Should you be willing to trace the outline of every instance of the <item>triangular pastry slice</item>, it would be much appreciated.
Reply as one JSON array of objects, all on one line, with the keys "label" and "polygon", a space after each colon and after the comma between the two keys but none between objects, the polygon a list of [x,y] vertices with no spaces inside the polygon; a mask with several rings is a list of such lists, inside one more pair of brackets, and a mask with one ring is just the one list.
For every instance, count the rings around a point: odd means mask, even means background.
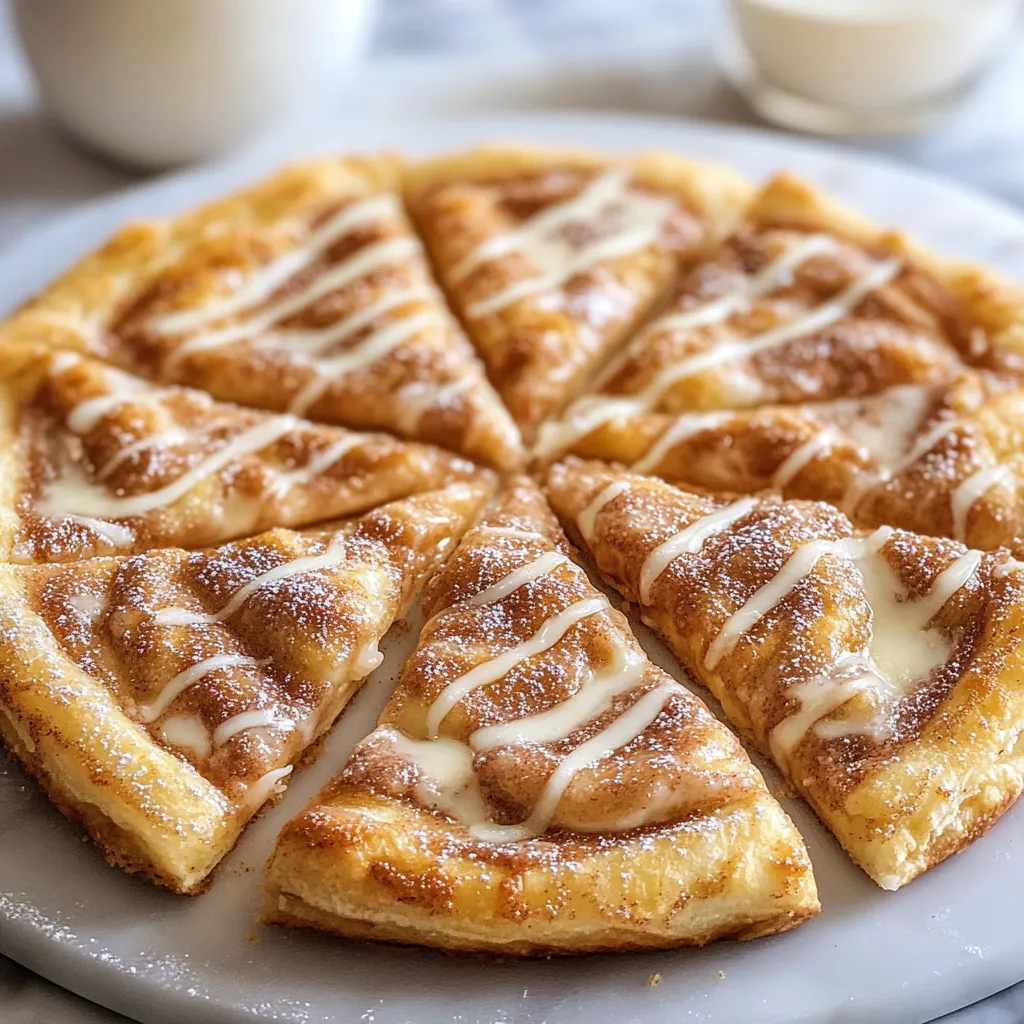
[{"label": "triangular pastry slice", "polygon": [[362,937],[417,943],[455,950],[531,955],[698,944],[720,937],[751,938],[787,929],[818,912],[811,867],[798,833],[736,740],[696,697],[647,660],[622,617],[570,558],[571,550],[535,486],[519,481],[469,535],[424,593],[424,631],[376,730],[355,749],[345,769],[282,834],[265,883],[264,920]]},{"label": "triangular pastry slice", "polygon": [[585,544],[603,577],[639,606],[642,618],[666,639],[683,666],[713,692],[734,724],[776,762],[850,854],[881,887],[894,890],[980,836],[1015,801],[1024,783],[1024,747],[1018,742],[1024,715],[1024,566],[1001,552],[985,554],[950,540],[928,538],[887,527],[857,532],[841,512],[825,504],[746,497],[733,502],[682,491],[654,478],[624,474],[599,463],[568,462],[554,466],[547,482],[552,503],[573,537]]},{"label": "triangular pastry slice", "polygon": [[499,467],[513,466],[522,458],[517,432],[487,381],[478,360],[433,286],[422,250],[400,207],[398,161],[383,159],[327,159],[297,165],[232,196],[175,219],[133,224],[70,270],[0,328],[0,337],[85,351],[152,379],[205,389],[217,398],[361,429],[381,429],[439,445]]},{"label": "triangular pastry slice", "polygon": [[0,541],[5,557],[18,562],[67,561],[99,554],[124,554],[159,546],[201,546],[279,526],[299,526],[361,512],[383,502],[467,478],[478,472],[472,463],[433,447],[316,424],[287,414],[278,415],[215,402],[205,392],[174,386],[159,387],[90,359],[31,346],[0,346],[3,488],[0,498]]},{"label": "triangular pastry slice", "polygon": [[672,413],[823,401],[868,396],[896,386],[944,381],[967,366],[1020,379],[1024,370],[1024,292],[983,269],[938,258],[906,238],[868,223],[799,181],[785,176],[773,180],[756,198],[736,232],[688,274],[669,308],[640,332],[602,376],[598,393],[580,399],[540,442],[546,455],[558,454],[615,418],[655,412]]},{"label": "triangular pastry slice", "polygon": [[54,803],[72,819],[80,820],[113,863],[180,892],[196,892],[261,805],[282,789],[289,774],[315,739],[326,731],[364,678],[381,660],[378,643],[473,517],[486,494],[481,488],[460,484],[383,507],[357,521],[302,533],[280,530],[204,551],[161,550],[124,558],[98,558],[65,566],[0,567],[0,731],[8,747],[43,784]]},{"label": "triangular pastry slice", "polygon": [[1005,547],[1024,553],[1024,390],[997,378],[965,371],[948,383],[899,385],[866,397],[800,405],[768,405],[753,409],[681,413],[640,413],[611,420],[571,446],[573,454],[624,463],[635,472],[654,475],[681,486],[702,491],[739,494],[772,490],[786,497],[827,501],[843,509],[858,526],[871,527],[888,524],[930,535],[949,536],[983,550]]},{"label": "triangular pastry slice", "polygon": [[588,376],[637,326],[674,285],[682,268],[704,247],[730,229],[751,191],[733,170],[656,153],[623,160],[572,150],[493,146],[412,166],[406,176],[408,202],[446,291],[488,367],[489,374],[527,438],[542,420],[564,406],[581,388]]}]

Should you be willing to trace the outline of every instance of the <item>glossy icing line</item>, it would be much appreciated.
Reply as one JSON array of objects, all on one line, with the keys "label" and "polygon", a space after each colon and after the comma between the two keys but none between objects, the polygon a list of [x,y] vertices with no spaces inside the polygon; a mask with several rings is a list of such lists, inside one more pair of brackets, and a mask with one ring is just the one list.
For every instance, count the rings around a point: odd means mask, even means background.
[{"label": "glossy icing line", "polygon": [[210,323],[236,315],[265,301],[289,280],[319,257],[323,251],[356,228],[401,215],[397,197],[391,194],[380,194],[344,207],[311,234],[305,243],[291,250],[250,274],[242,286],[227,296],[210,302],[197,309],[175,311],[153,317],[148,324],[149,328],[161,334],[177,334],[191,331]]},{"label": "glossy icing line", "polygon": [[[837,295],[789,321],[756,335],[722,342],[666,366],[641,390],[631,395],[588,396],[571,406],[562,421],[542,432],[538,449],[545,455],[564,449],[580,438],[619,416],[630,416],[654,410],[669,391],[681,381],[737,359],[745,359],[824,329],[844,318],[869,294],[893,280],[901,269],[901,261],[895,258],[873,264],[867,271],[855,278]],[[659,330],[659,321],[655,321],[643,337]]]},{"label": "glossy icing line", "polygon": [[427,714],[427,728],[430,738],[437,738],[443,720],[457,704],[476,689],[501,679],[521,662],[544,652],[560,641],[570,628],[589,616],[605,612],[609,607],[605,598],[595,596],[578,601],[545,620],[533,636],[512,648],[477,665],[448,684],[431,705]]},{"label": "glossy icing line", "polygon": [[[472,317],[490,316],[521,299],[557,287],[604,261],[632,254],[655,242],[676,205],[668,199],[643,194],[629,189],[630,173],[627,168],[615,168],[591,180],[574,198],[547,208],[516,229],[488,240],[468,254],[452,271],[452,280],[459,281],[483,264],[518,252],[540,273],[514,282],[492,294],[469,305],[466,312]],[[568,229],[575,224],[590,224],[604,217],[612,222],[613,231],[581,246],[574,246],[568,237]]]},{"label": "glossy icing line", "polygon": [[674,560],[684,554],[696,554],[708,539],[726,530],[744,517],[757,506],[757,499],[749,496],[715,510],[692,523],[683,530],[671,536],[657,546],[647,555],[641,570],[639,585],[639,596],[642,603],[650,602],[651,590],[655,582]]},{"label": "glossy icing line", "polygon": [[254,454],[268,447],[300,424],[293,416],[279,416],[266,419],[242,432],[173,481],[154,491],[131,495],[117,495],[81,479],[56,478],[37,503],[39,514],[60,517],[70,514],[115,518],[138,516],[166,506],[182,498],[199,483],[222,469],[241,456]]},{"label": "glossy icing line", "polygon": [[231,617],[256,591],[265,586],[312,572],[334,569],[343,563],[347,556],[344,536],[339,533],[333,537],[326,550],[318,555],[305,555],[289,560],[262,573],[235,591],[223,607],[216,613],[198,612],[178,607],[168,607],[155,610],[150,621],[157,625],[168,626],[207,625],[221,622]]},{"label": "glossy icing line", "polygon": [[203,680],[212,673],[228,669],[258,668],[268,663],[267,659],[257,659],[249,656],[233,654],[221,654],[206,658],[179,673],[166,682],[156,696],[148,702],[139,705],[139,714],[142,721],[148,724],[157,720],[180,694],[190,687]]}]

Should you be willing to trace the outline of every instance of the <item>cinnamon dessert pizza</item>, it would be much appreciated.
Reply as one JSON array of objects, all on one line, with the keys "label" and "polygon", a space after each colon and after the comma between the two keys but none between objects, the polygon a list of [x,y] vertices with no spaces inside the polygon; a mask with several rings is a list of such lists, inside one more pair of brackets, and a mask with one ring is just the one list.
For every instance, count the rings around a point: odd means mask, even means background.
[{"label": "cinnamon dessert pizza", "polygon": [[367,510],[386,501],[472,477],[486,480],[489,474],[440,449],[379,434],[365,434],[213,401],[207,393],[172,385],[163,388],[73,353],[11,345],[0,348],[0,437],[4,481],[0,504],[0,550],[14,562],[70,561],[98,554],[125,554],[160,546],[198,546],[258,532],[272,526],[298,526]]},{"label": "cinnamon dessert pizza", "polygon": [[745,181],[730,169],[655,153],[617,162],[593,152],[519,147],[491,147],[416,165],[405,174],[410,209],[431,253],[441,281],[484,360],[502,398],[528,438],[543,419],[559,411],[580,390],[587,378],[671,291],[681,270],[704,248],[730,229],[750,193]]},{"label": "cinnamon dessert pizza", "polygon": [[856,861],[882,888],[897,889],[979,836],[1015,801],[1024,786],[1024,747],[1018,742],[1024,722],[1024,566],[1002,551],[990,554],[885,526],[870,532],[855,529],[841,511],[827,504],[764,498],[716,499],[595,463],[570,461],[553,466],[548,478],[548,495],[572,538],[585,546],[600,572],[667,641],[684,668],[712,691],[740,733],[773,759]]},{"label": "cinnamon dessert pizza", "polygon": [[818,912],[815,888],[803,842],[737,741],[690,692],[647,660],[623,617],[588,580],[535,486],[520,480],[466,537],[450,561],[429,583],[424,599],[425,628],[377,728],[358,746],[345,769],[283,833],[268,871],[263,919],[364,937],[421,943],[447,949],[530,955],[697,944],[721,937],[751,938],[788,929]]},{"label": "cinnamon dessert pizza", "polygon": [[938,259],[904,237],[872,226],[795,179],[783,176],[770,183],[755,199],[737,231],[687,276],[669,309],[637,335],[608,369],[597,392],[579,399],[560,422],[547,425],[538,448],[546,459],[565,452],[617,461],[688,486],[741,493],[765,489],[838,503],[860,526],[893,525],[950,536],[987,549],[1024,542],[1020,454],[1024,416],[1024,291],[981,269]]},{"label": "cinnamon dessert pizza", "polygon": [[[311,159],[191,212],[129,225],[0,323],[0,736],[63,812],[82,823],[112,862],[182,894],[200,892],[253,816],[276,797],[380,659],[379,642],[422,592],[425,624],[382,717],[313,802],[284,828],[265,878],[262,919],[344,935],[519,956],[670,947],[781,933],[818,913],[817,888],[804,842],[741,745],[770,757],[853,858],[882,887],[895,890],[983,834],[1020,795],[1024,771],[1024,289],[874,225],[786,174],[755,191],[733,170],[668,154],[608,155],[555,147],[495,145],[421,162],[385,156]],[[649,661],[626,618],[632,611],[666,639],[682,669],[673,677]],[[688,675],[714,693],[739,739],[682,682]]]},{"label": "cinnamon dessert pizza", "polygon": [[459,484],[385,506],[357,520],[298,533],[283,528],[208,550],[161,549],[130,557],[95,558],[64,565],[0,566],[0,734],[17,759],[39,780],[61,811],[84,825],[112,863],[183,893],[199,891],[252,817],[286,785],[288,777],[315,739],[327,730],[363,680],[383,660],[377,645],[475,515],[487,492],[480,485]]},{"label": "cinnamon dessert pizza", "polygon": [[43,343],[87,353],[154,381],[200,387],[220,399],[365,430],[383,430],[446,447],[474,459],[500,467],[514,466],[522,456],[517,432],[431,280],[421,246],[402,212],[398,160],[337,158],[295,165],[236,195],[171,220],[141,222],[125,228],[99,251],[83,260],[22,309],[0,331],[0,339]]}]

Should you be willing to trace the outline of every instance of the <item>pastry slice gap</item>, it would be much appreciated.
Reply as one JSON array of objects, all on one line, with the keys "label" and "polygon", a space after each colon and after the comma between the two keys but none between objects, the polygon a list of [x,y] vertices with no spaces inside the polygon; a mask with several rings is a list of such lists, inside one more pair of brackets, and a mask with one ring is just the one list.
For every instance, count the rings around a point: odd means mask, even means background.
[{"label": "pastry slice gap", "polygon": [[303,416],[361,430],[383,430],[443,447],[502,469],[517,465],[523,457],[518,433],[487,380],[481,364],[433,285],[423,252],[401,209],[398,161],[381,159],[331,158],[295,165],[234,195],[173,219],[132,224],[66,273],[0,328],[0,338],[81,350],[145,377],[204,389],[218,399]]},{"label": "pastry slice gap", "polygon": [[0,397],[4,419],[4,483],[0,506],[0,539],[5,557],[17,562],[65,561],[102,554],[125,554],[160,546],[198,547],[278,526],[296,527],[365,511],[376,505],[480,473],[473,464],[436,447],[314,423],[290,415],[247,409],[212,400],[207,393],[174,385],[158,386],[88,358],[33,346],[0,346]]},{"label": "pastry slice gap", "polygon": [[252,817],[287,784],[287,778],[381,660],[378,644],[478,512],[488,493],[481,485],[457,484],[384,506],[360,519],[303,532],[280,529],[204,551],[167,549],[126,557],[105,557],[65,565],[3,566],[0,575],[0,731],[12,754],[38,779],[61,812],[82,823],[112,863],[180,893],[199,892]]},{"label": "pastry slice gap", "polygon": [[406,200],[447,294],[487,366],[489,375],[528,440],[542,420],[557,412],[580,391],[587,379],[669,293],[685,265],[733,225],[751,190],[733,170],[663,154],[648,154],[622,159],[584,151],[513,146],[491,146],[414,165],[406,171]]},{"label": "pastry slice gap", "polygon": [[778,766],[858,864],[883,888],[896,889],[973,841],[991,826],[1017,798],[1024,783],[1024,654],[1018,636],[1024,625],[1024,566],[1001,551],[986,554],[950,540],[925,537],[889,527],[857,531],[839,510],[824,504],[753,497],[725,499],[684,491],[651,477],[629,474],[600,463],[569,460],[549,470],[548,496],[571,537],[585,546],[603,577],[639,608],[643,620],[665,638],[682,665],[717,697],[732,723]]},{"label": "pastry slice gap", "polygon": [[789,498],[826,501],[841,508],[856,525],[871,528],[886,524],[934,536],[948,536],[985,551],[1005,546],[1019,555],[1024,549],[1024,389],[998,377],[964,370],[948,382],[899,385],[865,397],[795,405],[766,405],[759,408],[680,413],[639,413],[612,419],[570,446],[571,454],[625,464],[635,472],[654,475],[683,487],[707,492],[740,494],[773,491]]},{"label": "pastry slice gap", "polygon": [[1021,382],[1024,363],[1024,292],[986,270],[939,258],[907,238],[869,223],[800,181],[784,174],[771,181],[754,199],[737,231],[688,273],[667,310],[639,332],[602,376],[595,392],[574,402],[561,423],[547,426],[538,446],[546,457],[564,453],[608,423],[650,413],[673,414],[867,397],[897,386],[947,382],[966,367]]},{"label": "pastry slice gap", "polygon": [[534,483],[519,479],[470,533],[424,591],[424,631],[375,730],[356,748],[344,769],[282,833],[267,873],[263,919],[271,923],[317,928],[343,935],[509,955],[538,955],[693,945],[724,937],[753,938],[791,928],[819,911],[814,881],[802,839],[735,738],[694,695],[646,659],[624,618],[588,580]]}]

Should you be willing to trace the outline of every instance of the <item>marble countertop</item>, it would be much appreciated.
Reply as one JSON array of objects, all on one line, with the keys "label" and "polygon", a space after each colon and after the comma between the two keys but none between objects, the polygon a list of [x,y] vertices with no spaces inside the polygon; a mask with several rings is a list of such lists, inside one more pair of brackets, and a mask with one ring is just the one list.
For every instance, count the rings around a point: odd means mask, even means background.
[{"label": "marble countertop", "polygon": [[[471,113],[498,108],[584,107],[699,117],[744,124],[759,123],[717,72],[711,48],[719,3],[712,0],[498,0],[382,0],[372,41],[368,72],[334,103],[357,103],[364,114],[368,103],[381,114]],[[96,163],[64,142],[36,106],[29,79],[16,51],[5,0],[0,4],[0,249],[45,218],[83,201],[123,187],[134,179],[122,171]],[[1024,24],[1007,39],[1004,56],[951,118],[931,131],[911,138],[860,141],[857,145],[943,173],[1024,208]],[[0,956],[0,1024],[115,1024],[124,1019],[68,994]],[[942,1019],[942,1024],[1018,1024],[1024,1020],[1024,984]],[[479,88],[465,89],[466,73],[475,62],[487,70]]]}]

